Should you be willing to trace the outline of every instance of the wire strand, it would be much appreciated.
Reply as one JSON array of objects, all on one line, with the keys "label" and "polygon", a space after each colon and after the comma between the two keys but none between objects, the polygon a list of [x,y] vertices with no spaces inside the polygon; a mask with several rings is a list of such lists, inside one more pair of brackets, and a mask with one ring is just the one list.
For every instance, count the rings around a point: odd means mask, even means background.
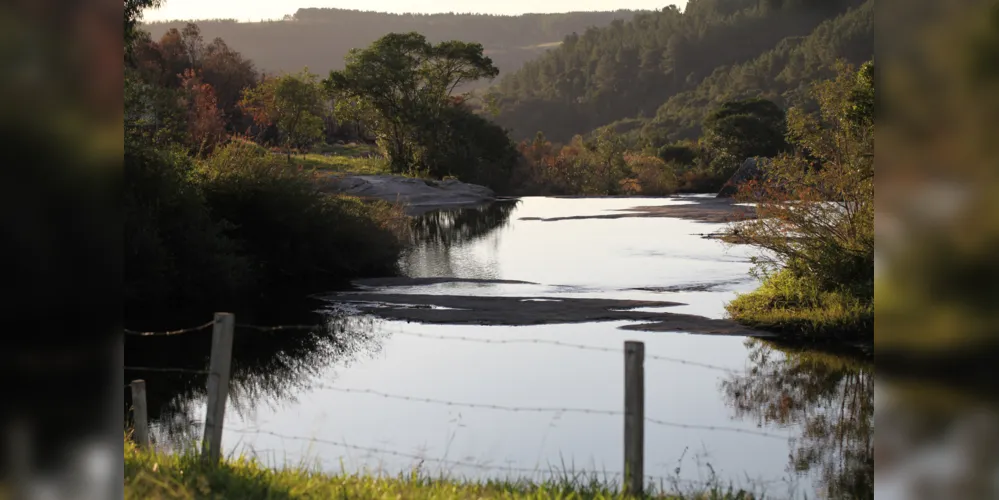
[{"label": "wire strand", "polygon": [[[318,388],[346,393],[368,394],[384,398],[449,406],[517,412],[540,412],[573,413],[624,416],[626,412],[619,410],[613,410],[578,408],[542,407],[522,407],[502,405],[460,402],[387,393],[368,389],[359,389],[328,386],[323,385]],[[646,417],[644,421],[660,426],[713,431],[734,432],[785,440],[789,436],[735,427],[677,423],[654,418]]]},{"label": "wire strand", "polygon": [[[594,351],[618,353],[623,353],[622,349],[570,343],[560,341],[544,339],[487,339],[463,336],[452,336],[425,334],[413,332],[401,332],[393,332],[400,335],[439,340],[455,340],[491,344],[541,344]],[[735,374],[740,372],[733,369],[704,363],[663,356],[646,354],[644,359],[649,360],[664,361],[693,366]]]},{"label": "wire strand", "polygon": [[180,368],[156,367],[145,367],[125,366],[124,370],[138,371],[161,372],[187,373],[196,374],[209,374],[209,370],[203,370]]},{"label": "wire strand", "polygon": [[183,334],[202,330],[214,325],[214,320],[194,327],[168,331],[139,331],[127,329],[123,329],[123,331],[126,335],[139,336],[169,336]]}]

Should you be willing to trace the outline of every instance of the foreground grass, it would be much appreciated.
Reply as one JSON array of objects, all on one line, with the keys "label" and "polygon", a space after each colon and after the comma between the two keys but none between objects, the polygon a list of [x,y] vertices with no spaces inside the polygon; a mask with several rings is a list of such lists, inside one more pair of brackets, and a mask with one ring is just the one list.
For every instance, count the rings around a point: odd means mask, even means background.
[{"label": "foreground grass", "polygon": [[733,320],[750,327],[778,333],[795,340],[852,341],[872,341],[874,328],[874,300],[866,301],[843,292],[818,290],[805,281],[796,278],[786,271],[780,271],[767,278],[757,290],[740,296],[725,306]]},{"label": "foreground grass", "polygon": [[[364,474],[329,474],[304,465],[279,469],[268,468],[252,458],[240,457],[225,459],[216,467],[205,466],[194,453],[176,455],[139,450],[127,439],[124,445],[124,482],[126,499],[183,499],[206,498],[261,499],[322,499],[337,498],[372,499],[621,499],[630,497],[622,495],[616,485],[601,482],[592,477],[571,474],[542,483],[522,481],[467,481],[442,477],[432,478],[418,471],[406,476],[394,477]],[[746,492],[714,487],[700,492],[678,493],[660,493],[645,498],[670,499],[687,499],[748,500],[757,498]]]}]

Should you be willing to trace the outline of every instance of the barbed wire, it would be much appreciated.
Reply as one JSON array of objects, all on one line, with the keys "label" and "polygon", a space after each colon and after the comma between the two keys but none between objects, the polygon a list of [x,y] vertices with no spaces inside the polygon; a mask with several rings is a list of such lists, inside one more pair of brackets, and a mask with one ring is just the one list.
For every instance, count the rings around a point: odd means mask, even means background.
[{"label": "barbed wire", "polygon": [[209,374],[209,370],[204,370],[181,368],[155,367],[145,367],[125,366],[124,370],[140,371],[161,372],[192,373],[190,374]]},{"label": "barbed wire", "polygon": [[[127,329],[123,330],[126,335],[139,336],[170,336],[200,331],[214,325],[214,320],[207,323],[193,327],[175,330],[165,331],[139,331]],[[273,331],[296,330],[313,330],[322,329],[324,325],[288,325],[264,326],[241,323],[237,323],[234,327],[268,332]]]},{"label": "barbed wire", "polygon": [[202,330],[214,325],[214,320],[194,327],[168,331],[139,331],[127,329],[123,329],[123,331],[126,335],[139,336],[169,336],[183,334]]},{"label": "barbed wire", "polygon": [[386,393],[369,389],[357,389],[327,386],[319,386],[319,388],[334,391],[348,393],[368,394],[382,397],[388,399],[394,399],[450,406],[484,409],[519,412],[549,412],[617,415],[624,413],[620,411],[578,408],[538,407],[520,407],[501,405],[459,402],[429,398],[425,398]]},{"label": "barbed wire", "polygon": [[238,328],[242,328],[268,332],[272,331],[295,330],[319,330],[325,327],[322,325],[289,325],[267,326],[263,326],[237,323],[235,326]]},{"label": "barbed wire", "polygon": [[[452,340],[465,341],[489,344],[541,344],[595,351],[617,353],[623,353],[623,349],[571,343],[545,339],[526,339],[522,338],[510,339],[490,339],[462,336],[456,336],[425,334],[413,332],[404,332],[400,331],[394,333],[400,335],[439,340]],[[705,363],[664,356],[646,354],[644,359],[649,360],[664,361],[693,366],[735,374],[739,373],[738,370]]]},{"label": "barbed wire", "polygon": [[[428,339],[443,340],[452,340],[491,344],[540,344],[602,352],[621,353],[621,349],[572,343],[546,339],[490,339],[462,336],[437,335],[398,331],[394,334]],[[666,356],[646,354],[645,359],[650,360],[671,362],[683,365],[692,366],[733,374],[738,374],[738,370],[701,362]],[[315,330],[322,329],[324,325],[285,325],[267,326],[239,323],[235,327],[266,332],[293,330]],[[162,336],[182,334],[197,331],[212,326],[215,322],[210,322],[200,326],[178,330],[158,332],[141,332],[125,329],[126,334],[142,336]]]},{"label": "barbed wire", "polygon": [[[267,435],[290,440],[312,442],[336,446],[347,449],[411,459],[423,462],[432,462],[448,466],[468,467],[486,471],[497,471],[533,474],[545,474],[554,476],[563,475],[575,475],[587,477],[594,475],[612,476],[616,478],[624,477],[622,472],[611,471],[571,472],[566,470],[517,467],[487,464],[462,460],[452,460],[381,448],[355,445],[341,441],[312,437],[294,436],[258,429],[224,429],[228,431],[241,434],[262,435]],[[644,475],[645,479],[706,486],[714,483],[666,476]],[[760,484],[768,484],[783,481],[783,479],[761,481]]]},{"label": "barbed wire", "polygon": [[[470,403],[393,394],[367,389],[346,388],[322,385],[317,388],[346,393],[368,394],[384,398],[449,406],[528,413],[533,412],[572,413],[624,416],[625,412],[621,410],[613,410],[578,408],[544,407],[524,407],[478,403]],[[786,440],[789,436],[735,427],[677,423],[654,418],[647,417],[643,420],[649,423],[662,426],[701,430],[733,432]]]}]

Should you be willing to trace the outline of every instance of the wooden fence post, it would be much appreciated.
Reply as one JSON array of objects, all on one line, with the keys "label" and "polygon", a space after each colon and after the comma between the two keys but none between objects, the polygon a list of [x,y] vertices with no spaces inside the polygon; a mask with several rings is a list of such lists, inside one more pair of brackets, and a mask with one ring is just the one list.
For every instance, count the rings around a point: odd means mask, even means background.
[{"label": "wooden fence post", "polygon": [[202,450],[202,459],[216,464],[220,457],[224,412],[228,393],[231,362],[231,356],[235,321],[232,313],[215,313],[214,322],[209,373],[207,386],[208,396]]},{"label": "wooden fence post", "polygon": [[644,343],[633,341],[625,341],[625,395],[624,450],[625,492],[630,495],[642,495],[644,488]]},{"label": "wooden fence post", "polygon": [[141,379],[137,380],[133,380],[130,384],[132,400],[133,414],[133,438],[139,448],[147,448],[150,443],[148,431],[148,415],[146,397],[146,388],[144,380]]}]

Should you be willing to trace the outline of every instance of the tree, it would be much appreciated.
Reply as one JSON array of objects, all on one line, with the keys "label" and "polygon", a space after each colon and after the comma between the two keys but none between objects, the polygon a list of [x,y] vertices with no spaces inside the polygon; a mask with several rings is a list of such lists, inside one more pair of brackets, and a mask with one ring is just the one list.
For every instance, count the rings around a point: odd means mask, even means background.
[{"label": "tree", "polygon": [[857,75],[850,66],[840,65],[837,78],[816,85],[813,94],[820,107],[817,113],[811,114],[794,107],[788,113],[788,137],[795,150],[775,157],[763,170],[764,180],[745,184],[740,194],[743,200],[757,203],[758,218],[739,224],[738,236],[769,251],[758,262],[766,273],[783,268],[795,278],[806,280],[822,291],[842,291],[866,301],[873,300],[874,228],[874,194],[873,121],[859,124],[851,119],[854,107],[850,100],[859,90]]},{"label": "tree", "polygon": [[181,98],[187,110],[187,138],[189,147],[197,153],[204,154],[210,153],[225,137],[225,127],[222,112],[218,107],[215,93],[211,85],[203,82],[201,75],[189,69],[182,76],[181,87],[183,92]]},{"label": "tree", "polygon": [[297,74],[284,75],[266,80],[256,87],[245,90],[240,105],[242,109],[253,117],[255,123],[261,127],[273,125],[277,128],[280,142],[284,147],[290,161],[292,149],[311,146],[321,138],[323,132],[324,96],[317,77],[306,69]]},{"label": "tree", "polygon": [[143,10],[150,8],[157,8],[161,5],[163,0],[124,0],[123,25],[123,36],[125,52],[125,59],[127,63],[131,58],[133,42],[135,41],[139,33],[137,26],[142,16]]},{"label": "tree", "polygon": [[747,158],[760,156],[765,157],[774,157],[786,148],[785,136],[786,132],[785,114],[774,102],[761,98],[727,101],[707,117],[703,124],[705,146],[716,154],[715,165],[723,169],[736,168]]},{"label": "tree", "polygon": [[457,41],[446,41],[435,45],[428,42],[424,36],[417,33],[391,33],[379,39],[366,49],[354,49],[346,56],[346,68],[341,71],[332,71],[324,84],[330,94],[362,99],[375,116],[371,125],[387,155],[393,170],[398,172],[410,170],[415,166],[429,170],[437,169],[436,165],[415,165],[418,160],[431,161],[436,160],[436,155],[421,154],[418,150],[430,144],[439,144],[441,135],[447,132],[440,128],[445,109],[454,106],[452,95],[456,88],[462,84],[484,78],[494,78],[499,73],[490,58],[484,56],[482,44]]}]

